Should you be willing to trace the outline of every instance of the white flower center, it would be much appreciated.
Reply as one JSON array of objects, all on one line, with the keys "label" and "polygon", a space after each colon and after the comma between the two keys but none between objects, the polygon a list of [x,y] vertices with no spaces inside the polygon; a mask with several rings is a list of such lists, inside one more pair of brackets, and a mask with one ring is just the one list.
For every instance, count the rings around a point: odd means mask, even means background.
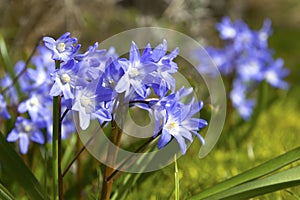
[{"label": "white flower center", "polygon": [[172,122],[167,123],[165,128],[166,128],[171,134],[174,130],[178,125],[178,123],[174,121],[170,121]]},{"label": "white flower center", "polygon": [[62,43],[58,43],[56,49],[57,47],[57,49],[60,53],[65,51],[66,46],[65,43],[61,42]]},{"label": "white flower center", "polygon": [[81,99],[81,103],[83,107],[86,107],[92,103],[91,99],[88,97],[82,97]]},{"label": "white flower center", "polygon": [[30,125],[24,125],[24,131],[26,132],[30,132],[32,128]]},{"label": "white flower center", "polygon": [[236,36],[236,32],[235,29],[234,29],[230,27],[226,27],[224,30],[224,34],[229,38],[234,38]]},{"label": "white flower center", "polygon": [[267,71],[265,75],[266,80],[268,80],[268,81],[273,83],[277,81],[278,79],[278,78],[277,74],[273,71]]},{"label": "white flower center", "polygon": [[34,107],[35,105],[36,107],[39,103],[39,101],[37,97],[32,97],[29,102],[30,106]]},{"label": "white flower center", "polygon": [[262,41],[266,41],[268,38],[268,34],[265,32],[260,32],[259,35],[259,39]]},{"label": "white flower center", "polygon": [[135,68],[132,68],[131,70],[130,68],[129,75],[132,79],[133,78],[138,76],[139,75],[139,71]]},{"label": "white flower center", "polygon": [[68,74],[65,74],[61,75],[61,81],[65,84],[70,82],[71,80],[70,76]]}]

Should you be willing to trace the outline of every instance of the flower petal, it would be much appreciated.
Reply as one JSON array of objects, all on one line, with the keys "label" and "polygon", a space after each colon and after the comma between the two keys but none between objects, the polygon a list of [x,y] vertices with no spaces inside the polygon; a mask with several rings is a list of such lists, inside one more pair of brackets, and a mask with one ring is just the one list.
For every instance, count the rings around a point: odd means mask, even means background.
[{"label": "flower petal", "polygon": [[29,140],[28,135],[24,134],[20,134],[19,137],[19,144],[20,150],[22,154],[26,154],[28,150],[30,140],[29,142]]}]

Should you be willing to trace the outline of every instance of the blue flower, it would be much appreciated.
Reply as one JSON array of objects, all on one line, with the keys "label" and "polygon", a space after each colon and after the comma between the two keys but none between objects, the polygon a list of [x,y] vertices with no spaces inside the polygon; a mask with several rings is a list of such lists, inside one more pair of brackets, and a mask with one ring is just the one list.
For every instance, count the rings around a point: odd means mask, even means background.
[{"label": "blue flower", "polygon": [[40,144],[43,144],[45,140],[43,135],[36,124],[29,120],[22,117],[18,117],[15,124],[15,128],[8,134],[7,139],[8,142],[13,142],[17,140],[19,140],[19,144],[20,150],[22,154],[26,154],[28,150],[29,146],[30,140]]},{"label": "blue flower", "polygon": [[219,31],[220,35],[221,38],[225,40],[228,39],[232,39],[236,37],[237,33],[235,26],[233,25],[229,17],[224,17],[221,22],[216,25],[216,29]]},{"label": "blue flower", "polygon": [[244,120],[249,120],[253,112],[253,109],[255,105],[255,101],[252,99],[246,99],[247,86],[244,84],[239,81],[241,80],[234,81],[233,88],[230,93],[230,96],[233,107],[237,109],[238,112]]},{"label": "blue flower", "polygon": [[253,56],[252,59],[250,58],[243,59],[239,60],[239,66],[236,70],[236,71],[238,78],[246,82],[252,81],[259,82],[263,80],[264,76],[263,71],[264,63],[257,59]]},{"label": "blue flower", "polygon": [[152,107],[154,110],[154,114],[156,122],[154,137],[156,137],[159,131],[161,131],[161,135],[158,144],[158,148],[160,149],[167,145],[171,140],[173,136],[177,141],[183,154],[185,154],[187,147],[186,140],[193,142],[193,136],[196,135],[204,145],[204,140],[202,136],[198,133],[200,129],[206,126],[207,122],[200,118],[192,117],[202,109],[203,105],[202,101],[195,103],[194,98],[187,104],[180,102],[180,98],[181,99],[189,94],[193,91],[191,87],[190,89],[181,88],[180,90],[167,96],[156,102],[155,101]]},{"label": "blue flower", "polygon": [[76,86],[76,82],[78,81],[79,82],[77,78],[78,66],[75,60],[71,59],[64,65],[60,68],[54,71],[52,75],[53,80],[55,81],[51,89],[49,94],[52,96],[56,96],[63,95],[65,99],[73,99],[74,97],[73,90]]},{"label": "blue flower", "polygon": [[289,73],[289,69],[288,71],[285,67],[284,69],[284,62],[282,59],[278,59],[274,61],[273,61],[264,73],[265,77],[264,77],[267,82],[274,87],[283,89],[287,89],[289,88],[289,84],[283,80]]},{"label": "blue flower", "polygon": [[37,55],[32,57],[31,61],[36,67],[37,68],[45,68],[48,74],[53,73],[55,69],[55,63],[54,63],[52,58],[52,54],[51,50],[44,46],[41,45],[37,47],[37,51],[38,53]]},{"label": "blue flower", "polygon": [[55,60],[63,61],[67,62],[68,60],[72,59],[79,49],[81,45],[77,44],[77,39],[75,38],[71,38],[69,32],[67,32],[61,36],[56,40],[50,37],[44,37],[43,39],[45,46],[51,50],[52,52],[52,59]]},{"label": "blue flower", "polygon": [[263,24],[262,28],[255,34],[257,34],[258,42],[257,40],[258,44],[258,48],[259,47],[263,49],[268,47],[268,39],[271,34],[272,34],[272,30],[271,25],[272,24],[271,20],[267,19],[266,19]]},{"label": "blue flower", "polygon": [[250,119],[255,104],[255,100],[246,98],[251,92],[255,91],[260,83],[264,80],[272,86],[277,88],[286,89],[288,88],[288,84],[283,80],[288,74],[288,70],[284,68],[282,59],[273,60],[273,51],[268,48],[268,38],[272,33],[270,20],[265,20],[263,26],[260,30],[256,31],[251,30],[243,21],[239,20],[232,23],[228,17],[224,17],[221,23],[217,24],[217,29],[219,32],[221,37],[224,41],[225,47],[219,49],[211,47],[207,48],[208,52],[216,63],[222,75],[234,80],[231,90],[230,97],[233,105],[244,119]]},{"label": "blue flower", "polygon": [[[19,102],[19,96],[15,86],[15,84],[19,84],[18,83],[13,84],[13,80],[9,74],[7,72],[2,79],[0,81],[0,86],[7,91],[2,95],[11,100],[8,103],[8,104],[13,105],[17,105]],[[21,89],[27,92],[30,87],[30,80],[26,73],[21,74],[23,75],[18,75],[24,70],[25,66],[25,63],[22,59],[15,64],[14,69],[16,75],[19,76],[18,80],[20,84]]]},{"label": "blue flower", "polygon": [[101,121],[111,121],[111,108],[106,106],[110,104],[105,103],[111,101],[112,101],[112,93],[113,91],[111,89],[102,87],[102,83],[101,79],[100,81],[95,80],[85,87],[81,89],[77,89],[75,92],[75,97],[73,101],[73,105],[72,110],[77,111],[78,111],[79,117],[79,121],[81,129],[86,130],[88,127],[92,119],[97,119]]},{"label": "blue flower", "polygon": [[87,80],[93,80],[97,79],[102,76],[102,75],[107,67],[109,58],[116,59],[117,55],[114,48],[111,48],[107,51],[103,49],[104,50],[98,50],[98,43],[95,43],[94,46],[90,46],[87,51],[83,54],[81,54],[77,55],[75,59],[79,61],[79,73],[86,77]]},{"label": "blue flower", "polygon": [[2,95],[0,93],[0,120],[3,116],[4,119],[10,119],[11,117],[8,111],[7,110],[7,105]]},{"label": "blue flower", "polygon": [[42,121],[49,113],[50,112],[45,105],[44,97],[39,95],[35,93],[32,93],[28,99],[20,103],[18,107],[18,111],[19,113],[23,113],[28,112],[30,117],[32,120],[33,121]]},{"label": "blue flower", "polygon": [[147,90],[147,86],[151,81],[156,79],[157,77],[154,76],[150,73],[157,69],[157,66],[153,64],[149,63],[145,63],[141,62],[141,57],[138,48],[134,42],[133,41],[131,47],[130,52],[130,56],[129,60],[125,59],[119,59],[118,61],[124,72],[124,74],[117,83],[115,88],[116,92],[121,93],[125,92],[125,96],[127,96],[132,93],[132,91],[136,92],[140,97],[145,98],[148,94]]},{"label": "blue flower", "polygon": [[173,76],[172,75],[178,71],[178,68],[177,63],[173,62],[173,59],[176,58],[179,52],[179,48],[174,49],[171,53],[166,55],[167,51],[167,41],[163,39],[163,43],[158,45],[153,51],[151,55],[151,59],[155,64],[158,67],[156,71],[151,74],[156,77],[151,84],[153,88],[155,93],[162,97],[166,95],[166,94],[170,89],[172,93],[173,92],[175,91],[175,80]]}]

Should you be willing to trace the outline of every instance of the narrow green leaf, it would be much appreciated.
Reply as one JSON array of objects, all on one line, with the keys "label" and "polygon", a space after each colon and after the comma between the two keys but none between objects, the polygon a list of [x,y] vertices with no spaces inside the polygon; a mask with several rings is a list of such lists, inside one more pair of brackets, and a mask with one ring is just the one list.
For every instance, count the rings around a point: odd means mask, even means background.
[{"label": "narrow green leaf", "polygon": [[15,77],[14,70],[12,63],[8,54],[8,52],[5,41],[2,35],[0,33],[0,51],[1,57],[3,61],[4,66],[5,68],[8,72],[13,78]]},{"label": "narrow green leaf", "polygon": [[118,188],[115,189],[112,198],[111,196],[111,200],[121,200],[125,199],[130,190],[132,190],[132,186],[136,184],[138,180],[143,174],[142,173],[138,173],[136,174],[126,174],[122,187]]},{"label": "narrow green leaf", "polygon": [[300,159],[300,147],[297,148],[277,157],[266,162],[245,172],[231,178],[213,186],[194,196],[189,199],[192,200],[196,200],[205,198],[214,194],[218,193],[227,189],[254,179],[256,179],[263,176],[268,174],[289,164]]},{"label": "narrow green leaf", "polygon": [[0,183],[0,199],[5,200],[11,200],[15,199],[5,187]]},{"label": "narrow green leaf", "polygon": [[175,153],[174,157],[175,173],[174,172],[175,180],[175,200],[179,200],[179,188],[180,190],[179,181],[178,168],[177,164],[176,155]]},{"label": "narrow green leaf", "polygon": [[38,181],[20,157],[15,151],[11,145],[7,143],[2,133],[0,131],[0,145],[1,149],[0,154],[0,162],[2,166],[6,173],[5,175],[9,177],[13,180],[24,189],[30,198],[31,199],[47,199],[47,197]]},{"label": "narrow green leaf", "polygon": [[64,153],[62,159],[62,163],[61,165],[62,169],[66,169],[68,165],[71,161],[72,160],[73,152],[76,146],[76,143],[78,138],[77,134],[73,134],[71,138],[70,137],[68,142],[67,140],[66,150],[65,148]]},{"label": "narrow green leaf", "polygon": [[245,183],[224,191],[208,197],[203,199],[211,200],[226,199],[231,200],[242,199],[246,199],[272,192],[273,192],[289,187],[300,185],[300,166],[298,166],[275,174],[274,174],[264,178]]}]

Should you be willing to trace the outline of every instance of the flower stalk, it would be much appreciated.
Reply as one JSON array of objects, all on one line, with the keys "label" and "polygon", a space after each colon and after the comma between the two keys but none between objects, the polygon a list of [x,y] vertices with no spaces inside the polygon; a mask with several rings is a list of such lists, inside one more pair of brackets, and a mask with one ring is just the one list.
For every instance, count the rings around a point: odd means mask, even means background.
[{"label": "flower stalk", "polygon": [[109,178],[114,171],[114,168],[110,166],[114,166],[118,152],[118,149],[114,147],[116,146],[119,147],[120,145],[121,138],[122,134],[122,130],[118,127],[116,122],[114,119],[111,124],[112,127],[111,136],[112,141],[115,146],[109,145],[108,147],[108,151],[106,157],[107,160],[109,164],[105,168],[103,181],[102,185],[101,200],[108,200],[110,199],[111,191],[112,191],[113,179],[111,179]]},{"label": "flower stalk", "polygon": [[[61,118],[61,96],[54,96],[53,99],[53,126],[52,147],[52,156],[53,176],[53,199],[57,199],[61,200],[63,195],[63,184],[61,168],[61,160],[62,156],[61,147],[61,127],[62,123]],[[55,65],[56,69],[60,69],[60,61],[55,61]]]}]

